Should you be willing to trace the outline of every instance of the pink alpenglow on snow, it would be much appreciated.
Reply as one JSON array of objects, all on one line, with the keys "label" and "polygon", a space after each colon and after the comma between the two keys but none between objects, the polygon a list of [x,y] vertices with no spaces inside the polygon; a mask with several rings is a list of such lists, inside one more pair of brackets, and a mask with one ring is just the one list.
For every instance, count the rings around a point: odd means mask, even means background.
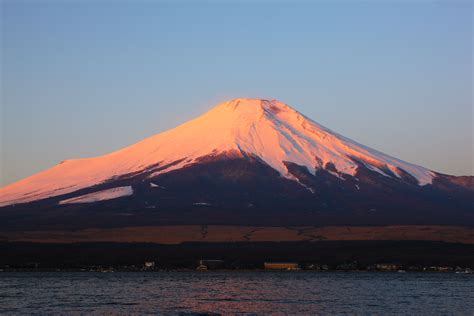
[{"label": "pink alpenglow on snow", "polygon": [[83,159],[67,160],[52,168],[0,189],[0,206],[33,201],[64,194],[139,172],[148,170],[153,166],[169,166],[149,175],[150,178],[174,170],[186,167],[209,155],[238,153],[255,155],[279,172],[282,177],[297,181],[288,171],[285,162],[291,162],[305,167],[313,174],[320,168],[324,168],[331,163],[336,170],[330,169],[336,175],[355,175],[358,167],[358,162],[370,169],[388,177],[400,177],[407,173],[415,178],[420,186],[432,183],[435,173],[425,168],[403,161],[367,147],[334,132],[313,121],[286,104],[276,100],[250,99],[235,99],[218,105],[203,115],[175,128],[148,138],[131,146],[103,156]]},{"label": "pink alpenglow on snow", "polygon": [[103,190],[87,194],[77,197],[60,201],[59,204],[67,204],[86,203],[90,203],[107,200],[113,199],[125,196],[129,196],[133,194],[133,190],[131,186],[126,186],[122,187],[118,187],[110,189]]}]

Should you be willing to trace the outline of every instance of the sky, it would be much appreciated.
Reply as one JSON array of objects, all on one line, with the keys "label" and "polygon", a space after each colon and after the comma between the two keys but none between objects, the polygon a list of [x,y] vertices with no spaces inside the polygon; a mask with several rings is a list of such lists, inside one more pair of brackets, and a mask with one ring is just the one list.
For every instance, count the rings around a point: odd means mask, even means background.
[{"label": "sky", "polygon": [[66,159],[91,157],[111,152],[190,120],[226,100],[241,97],[277,99],[290,105],[317,122],[361,143],[401,159],[444,173],[458,175],[473,175],[473,2],[469,1],[219,1],[115,1],[109,0],[55,1],[1,0],[1,40],[0,185],[6,185],[53,166]]}]

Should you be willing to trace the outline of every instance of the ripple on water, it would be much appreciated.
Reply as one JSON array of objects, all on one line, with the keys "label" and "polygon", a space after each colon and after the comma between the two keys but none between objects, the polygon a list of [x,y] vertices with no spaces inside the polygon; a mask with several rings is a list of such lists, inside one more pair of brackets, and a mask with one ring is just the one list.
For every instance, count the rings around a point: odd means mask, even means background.
[{"label": "ripple on water", "polygon": [[411,273],[402,274],[390,273],[315,273],[309,272],[287,273],[235,272],[190,273],[116,273],[104,275],[93,273],[4,273],[0,274],[0,314],[28,314],[32,313],[61,314],[67,313],[90,314],[135,314],[160,313],[187,315],[221,313],[267,313],[276,311],[287,314],[336,313],[384,314],[388,310],[396,314],[419,314],[438,313],[469,314],[474,313],[474,275]]}]

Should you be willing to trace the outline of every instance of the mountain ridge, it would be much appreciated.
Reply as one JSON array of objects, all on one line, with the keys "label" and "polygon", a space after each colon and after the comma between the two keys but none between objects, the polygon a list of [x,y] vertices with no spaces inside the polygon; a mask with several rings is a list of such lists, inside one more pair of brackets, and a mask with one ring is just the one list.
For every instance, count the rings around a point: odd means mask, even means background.
[{"label": "mountain ridge", "polygon": [[191,121],[110,154],[93,158],[66,161],[55,167],[0,190],[0,232],[59,231],[136,227],[186,225],[210,225],[254,227],[275,227],[380,226],[412,225],[419,227],[421,236],[425,226],[439,226],[474,227],[474,177],[458,177],[445,175],[399,160],[346,138],[311,120],[289,106],[278,101],[254,99],[238,99],[223,103]]},{"label": "mountain ridge", "polygon": [[290,106],[277,100],[253,99],[240,98],[222,103],[197,118],[162,133],[157,134],[137,143],[106,155],[91,158],[67,160],[49,169],[0,189],[0,207],[15,204],[26,203],[68,194],[79,190],[126,177],[132,178],[140,173],[147,173],[149,179],[176,170],[185,168],[215,155],[229,155],[254,156],[278,172],[281,176],[306,186],[288,170],[287,163],[291,163],[305,167],[314,176],[319,169],[324,169],[336,177],[343,179],[347,175],[354,177],[361,166],[384,176],[405,181],[422,186],[431,184],[438,174],[423,167],[408,163],[370,148],[338,134],[308,118]]}]

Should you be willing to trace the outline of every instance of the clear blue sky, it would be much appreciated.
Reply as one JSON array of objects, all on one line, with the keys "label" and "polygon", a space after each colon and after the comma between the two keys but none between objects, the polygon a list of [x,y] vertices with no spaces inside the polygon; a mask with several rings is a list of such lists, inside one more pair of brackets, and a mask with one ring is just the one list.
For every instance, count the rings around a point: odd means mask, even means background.
[{"label": "clear blue sky", "polygon": [[105,1],[94,0],[72,1],[2,1],[1,6],[1,111],[1,184],[4,185],[50,167],[65,159],[100,155],[123,147],[195,117],[220,102],[235,97],[276,98],[293,106],[318,122],[348,137],[397,157],[441,172],[453,174],[473,174],[473,105],[472,101],[473,47],[473,3],[469,1],[335,1],[331,2],[275,1]]}]

